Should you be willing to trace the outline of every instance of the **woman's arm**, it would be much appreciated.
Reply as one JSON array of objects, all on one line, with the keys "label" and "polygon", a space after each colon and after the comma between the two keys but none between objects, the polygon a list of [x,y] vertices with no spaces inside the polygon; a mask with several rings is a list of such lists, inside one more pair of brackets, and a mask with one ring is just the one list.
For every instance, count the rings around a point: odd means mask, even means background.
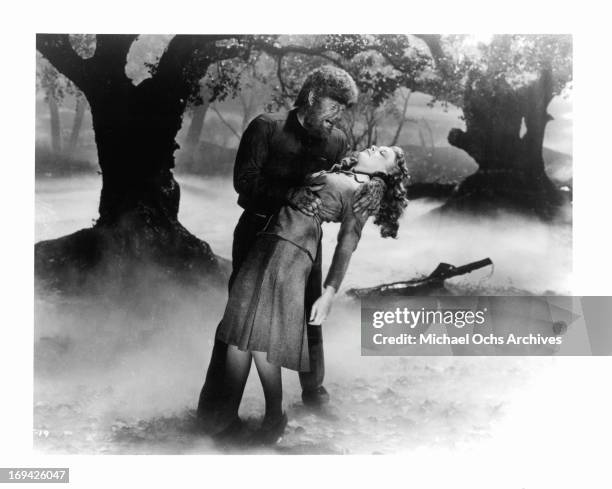
[{"label": "woman's arm", "polygon": [[350,259],[360,240],[363,227],[368,217],[365,213],[355,213],[352,205],[353,193],[350,193],[350,199],[344,199],[343,204],[343,215],[332,260],[324,285],[326,287],[331,286],[337,291],[346,273]]},{"label": "woman's arm", "polygon": [[313,304],[309,320],[311,324],[321,324],[329,314],[334,297],[346,273],[350,259],[360,240],[362,228],[367,220],[368,216],[363,213],[354,213],[352,206],[352,199],[354,194],[352,190],[347,194],[349,198],[344,197],[343,204],[343,211],[341,224],[336,246],[330,267],[324,285],[324,292]]}]

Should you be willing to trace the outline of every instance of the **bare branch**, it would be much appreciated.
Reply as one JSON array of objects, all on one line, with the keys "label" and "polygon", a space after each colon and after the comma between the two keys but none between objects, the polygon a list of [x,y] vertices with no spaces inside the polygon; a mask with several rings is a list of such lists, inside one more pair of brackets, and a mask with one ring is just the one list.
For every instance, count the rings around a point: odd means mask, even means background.
[{"label": "bare branch", "polygon": [[288,94],[282,75],[282,61],[283,55],[279,55],[277,58],[277,72],[276,72],[283,95],[287,98]]},{"label": "bare branch", "polygon": [[220,120],[226,127],[230,129],[233,134],[240,140],[241,136],[240,135],[234,128],[222,115],[215,105],[211,105],[212,110],[213,110]]},{"label": "bare branch", "polygon": [[409,102],[412,92],[409,90],[407,94],[404,98],[403,110],[402,111],[401,118],[393,138],[390,144],[392,146],[396,145],[398,141],[404,125],[407,120],[406,116],[408,107],[409,106]]}]

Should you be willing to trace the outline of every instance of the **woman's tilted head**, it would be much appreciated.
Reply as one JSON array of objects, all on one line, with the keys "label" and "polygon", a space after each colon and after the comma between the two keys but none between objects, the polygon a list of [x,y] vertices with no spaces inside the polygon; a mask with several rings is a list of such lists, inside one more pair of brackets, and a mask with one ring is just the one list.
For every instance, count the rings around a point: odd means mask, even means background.
[{"label": "woman's tilted head", "polygon": [[390,147],[395,156],[393,164],[382,178],[385,182],[385,191],[378,211],[375,215],[374,223],[380,226],[381,236],[396,238],[399,226],[399,220],[408,204],[406,185],[409,179],[409,176],[406,164],[405,152],[397,146]]},{"label": "woman's tilted head", "polygon": [[340,169],[347,170],[353,170],[370,174],[372,177],[379,178],[384,182],[385,188],[379,209],[376,213],[374,223],[380,226],[381,237],[396,237],[399,226],[399,220],[408,204],[406,186],[409,180],[409,175],[406,163],[405,153],[402,148],[395,146],[391,147],[373,146],[359,152],[355,152],[343,159],[340,165]]},{"label": "woman's tilted head", "polygon": [[357,153],[357,162],[355,166],[357,170],[372,174],[379,173],[389,174],[398,171],[397,160],[405,159],[404,153],[402,149],[396,146],[392,147],[384,146],[374,146],[362,150]]}]

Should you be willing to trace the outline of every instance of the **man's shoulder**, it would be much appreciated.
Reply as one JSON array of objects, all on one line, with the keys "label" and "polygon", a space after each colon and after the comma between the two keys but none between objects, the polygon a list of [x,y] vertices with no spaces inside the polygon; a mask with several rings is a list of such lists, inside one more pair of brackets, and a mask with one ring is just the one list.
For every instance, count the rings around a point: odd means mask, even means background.
[{"label": "man's shoulder", "polygon": [[287,118],[287,114],[279,113],[269,113],[265,112],[267,113],[262,113],[257,116],[253,119],[252,123],[274,126],[273,125],[283,124]]},{"label": "man's shoulder", "polygon": [[276,130],[279,125],[280,119],[275,114],[261,113],[252,119],[249,123],[244,134],[251,138],[254,137],[259,137],[264,134],[270,135]]}]

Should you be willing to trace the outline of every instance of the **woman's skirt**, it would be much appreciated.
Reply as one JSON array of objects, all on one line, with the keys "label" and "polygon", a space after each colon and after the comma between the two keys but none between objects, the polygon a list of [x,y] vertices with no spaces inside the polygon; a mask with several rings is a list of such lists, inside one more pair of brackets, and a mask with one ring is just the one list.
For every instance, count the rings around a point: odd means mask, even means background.
[{"label": "woman's skirt", "polygon": [[242,265],[233,283],[224,315],[217,332],[216,338],[228,344],[237,346],[240,350],[266,352],[269,363],[298,371],[310,371],[308,348],[305,296],[306,285],[313,263],[309,254],[303,249],[289,241],[274,235],[260,234]]}]

